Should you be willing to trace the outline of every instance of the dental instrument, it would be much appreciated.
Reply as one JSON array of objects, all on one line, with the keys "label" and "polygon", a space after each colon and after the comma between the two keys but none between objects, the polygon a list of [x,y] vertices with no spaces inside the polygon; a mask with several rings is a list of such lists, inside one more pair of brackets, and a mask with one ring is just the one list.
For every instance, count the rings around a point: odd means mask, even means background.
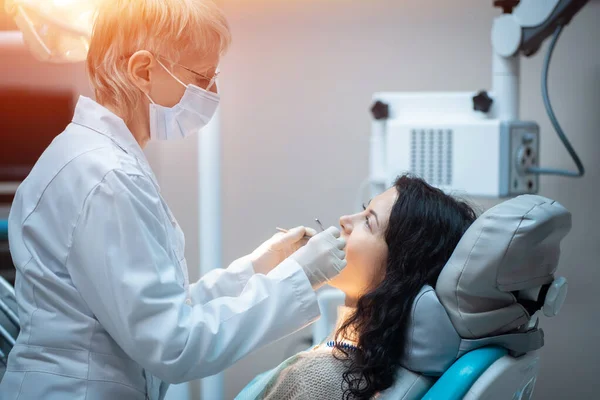
[{"label": "dental instrument", "polygon": [[325,229],[323,225],[319,219],[317,218],[315,218],[316,223],[318,224],[321,230],[321,231],[325,231]]},{"label": "dental instrument", "polygon": [[[282,233],[286,233],[290,231],[289,230],[278,227],[276,227],[276,230]],[[311,238],[311,236],[310,236],[306,234],[302,238],[307,240]]]},{"label": "dental instrument", "polygon": [[[319,228],[322,230],[320,231],[325,231],[325,230],[322,224],[318,218],[315,218],[315,220],[319,226]],[[279,227],[276,227],[276,230],[283,233],[287,233],[289,230],[284,229]],[[309,239],[313,236],[305,235],[304,234],[304,239]]]}]

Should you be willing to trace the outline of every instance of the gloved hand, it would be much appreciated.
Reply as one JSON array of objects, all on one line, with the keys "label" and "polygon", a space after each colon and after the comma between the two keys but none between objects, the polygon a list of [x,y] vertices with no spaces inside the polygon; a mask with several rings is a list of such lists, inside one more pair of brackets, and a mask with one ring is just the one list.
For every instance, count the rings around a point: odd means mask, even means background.
[{"label": "gloved hand", "polygon": [[292,229],[285,233],[279,232],[260,246],[249,256],[252,263],[255,273],[266,274],[303,246],[307,244],[308,239],[304,238],[305,235],[312,237],[317,233],[314,229],[301,226]]},{"label": "gloved hand", "polygon": [[336,227],[331,227],[326,230],[316,235],[310,239],[306,245],[290,256],[293,259],[301,265],[309,280],[312,286],[315,290],[339,274],[346,267],[345,253],[343,250],[346,245],[345,239],[340,238],[340,232]]}]

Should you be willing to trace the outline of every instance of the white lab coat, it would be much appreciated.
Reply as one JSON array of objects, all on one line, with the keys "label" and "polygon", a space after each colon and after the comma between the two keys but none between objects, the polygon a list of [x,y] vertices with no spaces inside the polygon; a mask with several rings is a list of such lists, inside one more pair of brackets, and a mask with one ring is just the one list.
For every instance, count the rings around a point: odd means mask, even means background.
[{"label": "white lab coat", "polygon": [[250,262],[242,257],[227,268],[214,270],[195,283],[188,284],[183,233],[160,194],[159,187],[142,151],[122,120],[92,100],[81,96],[72,123],[49,146],[18,190],[9,216],[9,240],[11,253],[17,270],[16,286],[21,332],[9,357],[7,371],[0,385],[1,400],[126,399],[163,399],[169,383],[178,383],[212,375],[223,370],[253,350],[303,327],[318,317],[319,311],[315,293],[300,266],[292,260],[286,260],[267,275],[255,275]]}]

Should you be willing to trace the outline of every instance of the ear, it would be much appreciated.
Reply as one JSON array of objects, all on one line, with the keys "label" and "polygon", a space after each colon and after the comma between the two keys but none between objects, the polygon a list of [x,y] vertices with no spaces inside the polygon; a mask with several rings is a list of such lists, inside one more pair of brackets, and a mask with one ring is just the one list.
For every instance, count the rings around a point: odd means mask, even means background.
[{"label": "ear", "polygon": [[151,84],[151,76],[154,68],[157,64],[153,55],[149,52],[145,50],[141,50],[136,52],[129,58],[127,70],[129,78],[131,79],[133,84],[137,87],[144,93],[148,94],[150,92]]}]

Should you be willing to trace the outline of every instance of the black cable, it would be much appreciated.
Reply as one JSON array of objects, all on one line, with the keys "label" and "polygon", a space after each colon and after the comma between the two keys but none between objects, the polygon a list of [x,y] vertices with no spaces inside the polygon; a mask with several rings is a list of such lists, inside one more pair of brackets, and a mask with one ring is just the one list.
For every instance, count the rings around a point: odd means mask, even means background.
[{"label": "black cable", "polygon": [[536,174],[555,175],[571,177],[582,177],[585,172],[583,164],[564,133],[555,115],[551,105],[548,93],[548,75],[549,67],[553,51],[565,25],[559,25],[555,31],[546,56],[542,76],[542,95],[547,113],[557,134],[577,166],[578,172],[569,171],[549,168],[544,168],[532,167],[527,169],[526,172]]}]

